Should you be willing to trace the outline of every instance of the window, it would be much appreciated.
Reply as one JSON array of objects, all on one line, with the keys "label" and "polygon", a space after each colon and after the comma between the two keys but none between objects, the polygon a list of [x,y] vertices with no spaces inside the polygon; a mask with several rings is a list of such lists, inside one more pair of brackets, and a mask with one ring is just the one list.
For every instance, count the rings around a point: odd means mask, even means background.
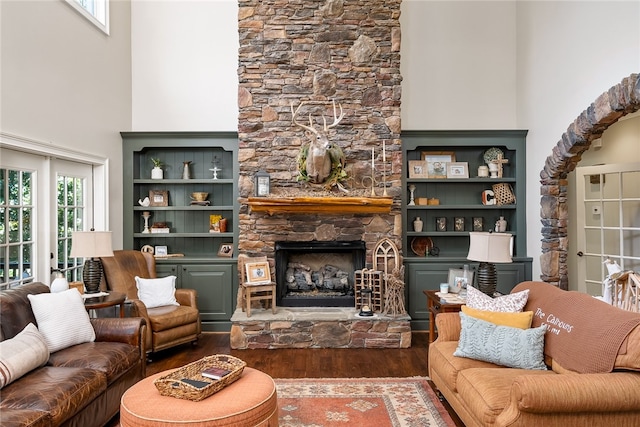
[{"label": "window", "polygon": [[109,35],[109,0],[66,0],[67,3],[75,9],[82,15],[105,33]]},{"label": "window", "polygon": [[33,280],[32,268],[34,263],[34,191],[33,173],[27,170],[7,169],[2,168],[0,172],[0,287],[14,287]]},{"label": "window", "polygon": [[56,218],[57,228],[56,244],[57,248],[57,269],[63,272],[68,281],[80,281],[80,272],[82,265],[82,259],[74,258],[70,258],[72,231],[83,231],[85,203],[84,179],[79,177],[75,177],[58,174],[57,183],[57,214]]}]

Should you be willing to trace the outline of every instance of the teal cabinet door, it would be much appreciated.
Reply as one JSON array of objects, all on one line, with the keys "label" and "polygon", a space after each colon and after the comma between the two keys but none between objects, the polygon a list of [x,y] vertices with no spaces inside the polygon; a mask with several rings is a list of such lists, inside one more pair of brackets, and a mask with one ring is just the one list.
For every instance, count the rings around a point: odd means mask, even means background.
[{"label": "teal cabinet door", "polygon": [[448,282],[449,268],[460,268],[460,264],[436,263],[412,263],[408,265],[408,310],[412,320],[412,324],[421,326],[428,325],[429,313],[427,309],[427,299],[423,291],[426,290],[435,290],[439,289],[439,284]]},{"label": "teal cabinet door", "polygon": [[202,322],[221,320],[229,321],[235,308],[235,302],[233,272],[233,265],[229,264],[202,265],[200,264],[186,264],[180,266],[181,288],[195,289],[197,292],[198,305]]},{"label": "teal cabinet door", "polygon": [[179,272],[178,268],[176,264],[170,264],[156,263],[156,276],[159,278],[166,277],[172,275],[177,277],[176,283],[176,287],[179,288],[180,286],[180,281]]}]

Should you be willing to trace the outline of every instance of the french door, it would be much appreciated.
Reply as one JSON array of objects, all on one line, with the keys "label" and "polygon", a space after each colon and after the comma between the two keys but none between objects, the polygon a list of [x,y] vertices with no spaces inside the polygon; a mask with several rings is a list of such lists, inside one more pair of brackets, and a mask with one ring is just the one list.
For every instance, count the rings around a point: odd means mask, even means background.
[{"label": "french door", "polygon": [[605,263],[608,259],[617,263],[624,270],[640,271],[640,163],[576,167],[577,201],[576,205],[578,230],[577,237],[577,266],[578,290],[594,295],[602,295],[602,283],[608,273]]},{"label": "french door", "polygon": [[94,203],[93,190],[93,166],[87,163],[56,159],[51,157],[0,147],[0,289],[15,287],[35,280],[49,284],[52,269],[64,270],[68,280],[77,280],[82,261],[69,258],[71,232],[75,230],[88,230],[93,222]]}]

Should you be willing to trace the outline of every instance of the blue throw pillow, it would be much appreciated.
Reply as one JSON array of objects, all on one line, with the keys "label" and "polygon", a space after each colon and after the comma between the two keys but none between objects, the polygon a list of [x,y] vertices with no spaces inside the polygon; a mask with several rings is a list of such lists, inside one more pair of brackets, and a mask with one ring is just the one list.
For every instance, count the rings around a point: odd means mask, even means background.
[{"label": "blue throw pillow", "polygon": [[469,358],[515,368],[543,370],[548,369],[544,363],[544,337],[547,327],[543,325],[537,328],[523,329],[497,325],[486,321],[469,316],[461,312],[460,314],[462,327],[459,341],[454,356]]}]

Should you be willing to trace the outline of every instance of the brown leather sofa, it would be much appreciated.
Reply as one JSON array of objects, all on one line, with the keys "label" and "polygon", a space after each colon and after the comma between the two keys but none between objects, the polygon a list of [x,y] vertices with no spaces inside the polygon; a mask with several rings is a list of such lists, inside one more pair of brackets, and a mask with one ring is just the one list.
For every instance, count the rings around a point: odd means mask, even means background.
[{"label": "brown leather sofa", "polygon": [[[141,318],[102,318],[90,319],[96,335],[95,342],[79,344],[52,353],[44,366],[34,369],[0,390],[0,418],[2,426],[104,426],[118,413],[121,397],[128,388],[145,377],[146,359],[144,339],[145,320]],[[41,283],[33,283],[0,292],[0,340],[11,339],[30,323],[37,324],[27,295],[49,292],[49,287]]]},{"label": "brown leather sofa", "polygon": [[[640,314],[625,312],[584,294],[564,291],[543,282],[522,282],[512,292],[529,289],[529,297],[523,311],[534,311],[533,328],[547,324],[544,347],[544,361],[549,370],[533,370],[510,368],[483,361],[453,355],[458,346],[461,330],[460,313],[441,313],[435,318],[439,337],[428,347],[429,375],[433,382],[467,427],[490,426],[523,426],[568,427],[572,426],[631,427],[640,426]],[[612,345],[609,360],[613,368],[594,373],[580,371],[581,354],[588,357],[601,350],[607,352],[602,346],[609,336],[617,334],[621,328],[621,345]],[[607,319],[616,319],[613,329],[606,329]],[[583,341],[575,343],[576,336]]]},{"label": "brown leather sofa", "polygon": [[101,257],[107,289],[127,294],[127,299],[131,304],[131,315],[144,318],[148,326],[146,340],[146,348],[148,353],[154,352],[189,342],[196,343],[201,333],[201,322],[197,305],[197,292],[193,289],[176,289],[175,296],[179,306],[172,305],[149,308],[138,298],[138,292],[135,279],[136,276],[147,279],[156,278],[155,257],[150,253],[132,250],[116,250],[113,257]]}]

